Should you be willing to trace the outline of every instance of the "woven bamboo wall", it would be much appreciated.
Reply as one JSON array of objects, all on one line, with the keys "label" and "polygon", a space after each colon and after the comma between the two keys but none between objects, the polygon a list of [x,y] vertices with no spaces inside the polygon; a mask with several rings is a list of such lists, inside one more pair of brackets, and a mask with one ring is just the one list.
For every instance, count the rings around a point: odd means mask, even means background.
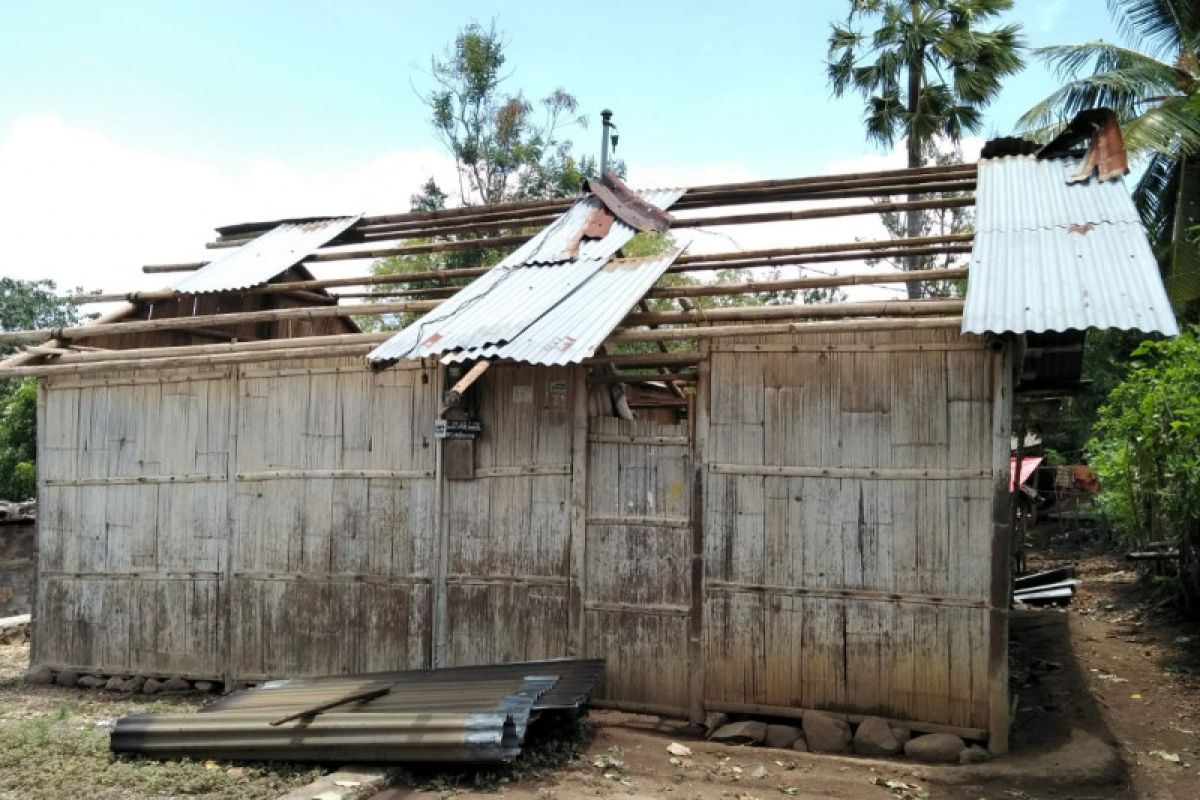
[{"label": "woven bamboo wall", "polygon": [[1003,358],[976,339],[938,330],[715,340],[687,424],[589,418],[581,369],[493,366],[477,384],[483,434],[475,443],[473,479],[446,480],[432,424],[439,408],[438,368],[407,365],[372,374],[355,358],[233,366],[217,370],[45,380],[41,391],[40,555],[35,662],[87,671],[259,680],[263,677],[590,654],[610,660],[601,695],[613,703],[695,716],[712,709],[822,708],[979,730],[988,728],[1004,701],[998,581],[1003,572],[993,520],[998,470],[1007,469]]}]

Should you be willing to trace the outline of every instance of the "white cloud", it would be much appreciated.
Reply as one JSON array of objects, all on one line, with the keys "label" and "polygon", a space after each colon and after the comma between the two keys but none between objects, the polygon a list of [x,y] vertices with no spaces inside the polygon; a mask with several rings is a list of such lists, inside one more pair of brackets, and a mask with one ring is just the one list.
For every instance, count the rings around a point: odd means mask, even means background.
[{"label": "white cloud", "polygon": [[0,135],[0,226],[5,234],[0,259],[0,274],[26,279],[51,278],[63,289],[78,286],[120,291],[161,286],[172,276],[142,274],[142,264],[196,260],[212,255],[203,245],[212,238],[214,226],[241,221],[303,215],[393,212],[407,208],[410,195],[432,174],[444,185],[451,185],[454,167],[448,157],[433,149],[395,151],[371,157],[347,174],[334,177],[305,174],[282,162],[262,161],[241,170],[229,170],[170,154],[150,152],[125,146],[93,130],[74,126],[53,115],[32,115],[21,118]]},{"label": "white cloud", "polygon": [[1057,26],[1067,7],[1068,0],[1048,0],[1048,2],[1043,2],[1036,12],[1036,29],[1042,33],[1049,33]]}]

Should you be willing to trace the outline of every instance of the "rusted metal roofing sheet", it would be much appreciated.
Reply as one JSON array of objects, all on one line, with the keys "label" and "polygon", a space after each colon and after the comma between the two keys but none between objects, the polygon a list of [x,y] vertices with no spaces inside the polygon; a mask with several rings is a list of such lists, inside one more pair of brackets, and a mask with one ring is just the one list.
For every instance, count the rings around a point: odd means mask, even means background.
[{"label": "rusted metal roofing sheet", "polygon": [[519,754],[533,713],[575,708],[585,703],[604,669],[602,660],[564,660],[273,681],[254,689],[232,695],[193,715],[132,715],[119,720],[109,740],[112,751],[166,758],[184,757],[238,760],[278,760],[316,762],[489,762],[509,760]]},{"label": "rusted metal roofing sheet", "polygon": [[249,242],[214,260],[199,270],[190,274],[169,288],[184,295],[239,290],[261,285],[297,264],[352,226],[360,217],[354,216],[279,225]]},{"label": "rusted metal roofing sheet", "polygon": [[503,344],[461,350],[442,357],[446,363],[481,358],[500,358],[546,365],[577,363],[592,355],[612,331],[652,286],[682,251],[675,249],[667,253],[649,258],[612,260],[596,271],[583,283],[511,340]]},{"label": "rusted metal roofing sheet", "polygon": [[1115,328],[1177,335],[1178,327],[1138,215],[1123,180],[1067,182],[1067,176],[1078,172],[1082,159],[1074,158],[1038,160],[1032,155],[980,160],[976,204],[976,228],[962,329],[969,333],[1036,332]]},{"label": "rusted metal roofing sheet", "polygon": [[[600,271],[611,257],[636,234],[634,228],[617,219],[603,238],[579,240],[579,235],[601,203],[596,197],[583,199],[489,271],[367,355],[374,366],[384,366],[405,358],[414,359],[510,342]],[[662,209],[671,206],[682,194],[682,190],[658,190],[644,194],[644,199]],[[578,253],[573,259],[568,255],[578,242]]]}]

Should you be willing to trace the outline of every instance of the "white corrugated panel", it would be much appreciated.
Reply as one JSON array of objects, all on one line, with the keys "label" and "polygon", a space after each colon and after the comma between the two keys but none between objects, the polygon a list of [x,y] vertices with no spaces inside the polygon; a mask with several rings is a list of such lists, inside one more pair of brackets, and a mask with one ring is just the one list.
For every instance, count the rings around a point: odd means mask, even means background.
[{"label": "white corrugated panel", "polygon": [[1122,180],[1100,182],[1094,177],[1085,182],[1068,184],[1065,178],[1079,169],[1080,159],[1036,160],[1032,155],[981,160],[976,195],[976,228],[962,329],[969,333],[1034,332],[1116,328],[1177,335],[1178,327],[1136,209]]},{"label": "white corrugated panel", "polygon": [[[617,219],[607,235],[600,239],[581,241],[577,257],[570,259],[565,255],[599,201],[592,196],[582,200],[485,274],[368,354],[368,361],[378,367],[403,359],[417,359],[455,351],[478,349],[510,342],[574,292],[603,267],[610,258],[635,235],[636,230]],[[649,202],[666,209],[682,195],[682,190],[658,190],[641,195]]]},{"label": "white corrugated panel", "polygon": [[621,321],[664,273],[682,250],[675,249],[662,255],[640,259],[612,260],[512,340],[504,344],[464,350],[449,354],[442,359],[445,363],[482,358],[500,358],[546,365],[577,363],[592,355]]},{"label": "white corrugated panel", "polygon": [[302,223],[284,223],[213,261],[169,287],[174,291],[186,294],[231,291],[259,286],[299,263],[357,222],[358,216],[333,218]]}]

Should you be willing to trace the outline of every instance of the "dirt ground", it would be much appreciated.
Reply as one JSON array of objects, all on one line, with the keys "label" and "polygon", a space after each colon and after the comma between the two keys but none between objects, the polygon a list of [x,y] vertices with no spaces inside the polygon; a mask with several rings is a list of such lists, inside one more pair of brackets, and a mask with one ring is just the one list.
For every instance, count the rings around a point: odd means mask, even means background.
[{"label": "dirt ground", "polygon": [[[582,755],[558,770],[515,770],[506,780],[473,790],[470,777],[452,776],[408,782],[425,788],[394,790],[387,800],[499,795],[520,800],[601,797],[617,800],[676,798],[683,800],[764,800],[775,797],[826,798],[923,798],[955,800],[1036,800],[1044,797],[1077,800],[1196,800],[1200,789],[1200,627],[1181,623],[1161,608],[1148,582],[1116,555],[1098,550],[1094,543],[1049,525],[1040,531],[1028,560],[1031,571],[1074,563],[1084,584],[1068,609],[1014,611],[1012,627],[1012,673],[1018,699],[1011,754],[989,763],[970,767],[931,767],[904,762],[805,754],[759,748],[731,748],[689,738],[677,723],[613,712],[592,712],[595,734]],[[673,758],[665,748],[672,742],[684,743],[694,751],[690,758]]]},{"label": "dirt ground", "polygon": [[[1200,798],[1200,627],[1177,622],[1159,603],[1149,583],[1116,555],[1100,552],[1090,542],[1047,525],[1029,559],[1030,570],[1074,563],[1083,585],[1069,609],[1014,611],[1012,629],[1012,673],[1018,699],[1012,754],[983,765],[934,767],[904,762],[815,755],[757,748],[732,748],[697,740],[677,722],[614,712],[593,711],[589,719],[591,738],[581,747],[558,743],[541,747],[502,772],[415,775],[398,771],[386,800],[484,796],[537,800],[572,798],[715,800],[763,800],[776,797],[983,800]],[[107,751],[107,732],[118,715],[146,711],[189,713],[197,708],[197,698],[131,698],[105,692],[28,686],[19,681],[28,659],[28,645],[0,645],[0,798],[271,798],[316,778],[320,770],[189,762],[164,763],[114,758]],[[666,752],[672,741],[687,745],[693,754],[680,758]]]}]

